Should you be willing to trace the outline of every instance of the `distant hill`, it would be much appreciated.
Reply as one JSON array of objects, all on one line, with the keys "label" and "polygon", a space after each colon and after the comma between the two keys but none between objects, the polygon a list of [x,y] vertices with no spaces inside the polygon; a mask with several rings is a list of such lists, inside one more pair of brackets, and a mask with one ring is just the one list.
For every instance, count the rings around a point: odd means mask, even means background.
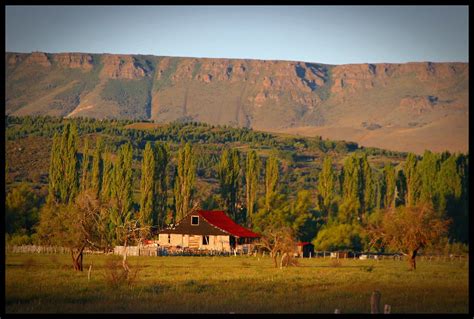
[{"label": "distant hill", "polygon": [[159,123],[175,121],[198,121],[213,124],[247,127],[259,130],[355,141],[361,145],[421,153],[424,149],[468,152],[468,63],[431,63],[331,65],[290,61],[188,58],[154,56],[74,53],[49,54],[40,52],[27,53],[6,53],[6,90],[5,113],[12,115],[49,115],[69,117],[83,117],[152,120]]}]

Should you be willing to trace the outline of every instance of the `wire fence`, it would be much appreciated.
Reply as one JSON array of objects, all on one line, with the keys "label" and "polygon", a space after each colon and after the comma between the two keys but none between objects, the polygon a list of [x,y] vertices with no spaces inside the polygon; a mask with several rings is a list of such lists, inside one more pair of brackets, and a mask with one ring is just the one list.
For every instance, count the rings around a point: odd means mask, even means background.
[{"label": "wire fence", "polygon": [[[260,257],[271,256],[265,252],[258,253],[255,251],[249,252],[245,254],[243,253],[213,250],[201,250],[182,248],[178,249],[173,247],[145,246],[115,246],[113,251],[108,252],[117,255],[123,255],[126,248],[126,256],[232,256],[243,255]],[[400,254],[374,253],[346,251],[312,251],[306,256],[310,258],[327,259],[345,259],[364,260],[368,259],[381,260],[406,260],[407,256]],[[15,245],[6,245],[6,253],[45,254],[70,254],[71,248],[54,246],[26,245],[17,246]],[[437,261],[442,261],[447,262],[468,260],[468,254],[449,254],[427,255],[421,254],[416,258],[420,261],[432,262]],[[104,254],[104,251],[85,249],[83,254]],[[301,254],[297,257],[303,257]]]}]

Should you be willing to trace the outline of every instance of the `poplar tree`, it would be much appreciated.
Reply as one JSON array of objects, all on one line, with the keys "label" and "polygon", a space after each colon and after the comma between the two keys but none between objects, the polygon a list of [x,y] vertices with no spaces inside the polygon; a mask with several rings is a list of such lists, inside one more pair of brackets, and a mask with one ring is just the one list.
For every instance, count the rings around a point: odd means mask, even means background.
[{"label": "poplar tree", "polygon": [[390,163],[387,165],[385,165],[384,170],[384,181],[383,188],[384,207],[386,208],[395,207],[396,183],[396,176],[395,169]]},{"label": "poplar tree", "polygon": [[423,203],[428,203],[435,204],[437,176],[439,169],[439,161],[437,155],[429,151],[425,151],[423,157],[418,166],[421,178],[421,182],[420,201]]},{"label": "poplar tree", "polygon": [[[141,175],[140,192],[141,196],[140,205],[140,212],[139,219],[141,227],[149,227],[153,226],[153,214],[155,195],[155,186],[154,188],[155,180],[155,156],[153,148],[150,142],[147,142],[143,153],[142,170]],[[148,234],[148,232],[142,231],[141,234],[144,239]]]},{"label": "poplar tree", "polygon": [[60,199],[60,185],[62,176],[61,171],[62,167],[61,163],[60,150],[60,137],[56,132],[53,137],[53,141],[52,146],[50,160],[49,172],[48,181],[48,193],[47,202],[51,203]]},{"label": "poplar tree", "polygon": [[91,184],[91,188],[96,196],[99,196],[100,188],[101,190],[102,180],[102,172],[103,168],[102,153],[102,141],[99,137],[96,142],[96,146],[94,151],[92,163]]},{"label": "poplar tree", "polygon": [[62,175],[62,181],[60,184],[60,198],[62,203],[69,203],[74,199],[78,191],[78,171],[77,148],[77,142],[78,136],[76,126],[70,123],[67,123],[64,129],[61,139],[61,145],[60,149],[61,163],[64,168],[60,171],[65,175]]},{"label": "poplar tree", "polygon": [[332,165],[332,161],[331,157],[327,156],[323,162],[323,167],[319,175],[317,188],[318,192],[318,202],[320,209],[324,211],[328,216],[330,213],[330,208],[335,196],[336,177]]},{"label": "poplar tree", "polygon": [[89,165],[90,161],[89,156],[89,142],[88,138],[85,138],[84,143],[84,147],[82,157],[82,168],[81,181],[80,185],[81,191],[83,191],[89,188]]},{"label": "poplar tree", "polygon": [[343,200],[346,207],[350,207],[350,210],[355,213],[360,211],[361,207],[361,194],[360,190],[362,183],[360,168],[360,159],[354,155],[353,155],[346,158],[344,162],[344,173],[343,177],[342,190]]},{"label": "poplar tree", "polygon": [[453,202],[457,201],[461,197],[462,191],[462,178],[458,169],[455,155],[453,155],[448,158],[441,164],[437,182],[438,210],[441,212],[445,212],[449,202]]},{"label": "poplar tree", "polygon": [[227,149],[223,151],[220,162],[218,166],[218,172],[220,184],[220,188],[221,196],[224,201],[227,210],[235,221],[237,218],[237,205],[239,185],[240,169],[240,156],[238,150],[234,149],[230,151]]},{"label": "poplar tree", "polygon": [[265,207],[268,212],[271,207],[272,202],[276,196],[277,186],[279,175],[279,165],[278,160],[275,156],[270,156],[267,160],[266,164],[265,181]]},{"label": "poplar tree", "polygon": [[115,199],[118,212],[123,221],[127,220],[131,217],[132,201],[132,147],[129,141],[127,143],[121,146],[118,153],[117,159],[114,166],[113,173],[114,178],[113,180],[112,197]]},{"label": "poplar tree", "polygon": [[260,172],[260,166],[261,166],[259,158],[254,149],[247,154],[246,165],[246,198],[247,214],[250,221],[256,209],[256,202],[258,183]]},{"label": "poplar tree", "polygon": [[178,161],[176,169],[176,173],[174,191],[176,213],[175,220],[178,221],[188,214],[188,213],[191,208],[194,190],[194,186],[196,175],[196,166],[190,143],[188,142],[185,146],[180,148],[178,155]]},{"label": "poplar tree", "polygon": [[159,144],[155,145],[155,181],[154,185],[155,189],[154,194],[155,198],[153,202],[154,206],[152,219],[153,221],[153,225],[158,225],[159,229],[160,228],[164,227],[166,218],[168,197],[168,182],[167,169],[169,161],[169,147],[165,144]]},{"label": "poplar tree", "polygon": [[418,162],[416,157],[413,153],[409,153],[406,158],[404,166],[404,173],[406,180],[406,207],[412,207],[416,205],[419,199],[420,194],[421,190],[421,178],[418,169]]},{"label": "poplar tree", "polygon": [[102,200],[107,201],[111,199],[112,198],[113,180],[114,180],[113,173],[113,165],[110,154],[107,150],[104,154],[103,165],[103,175],[101,188],[100,192]]},{"label": "poplar tree", "polygon": [[363,200],[362,211],[367,212],[371,212],[375,206],[375,184],[372,169],[368,161],[366,153],[361,160],[362,178],[361,188],[362,187],[361,193],[363,194]]}]

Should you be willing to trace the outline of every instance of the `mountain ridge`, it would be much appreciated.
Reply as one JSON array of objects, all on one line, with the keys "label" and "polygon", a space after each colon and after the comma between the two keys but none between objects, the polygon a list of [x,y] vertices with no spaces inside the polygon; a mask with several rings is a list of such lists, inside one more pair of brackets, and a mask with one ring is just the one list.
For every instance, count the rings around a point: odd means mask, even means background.
[{"label": "mountain ridge", "polygon": [[[100,118],[128,118],[152,120],[161,123],[179,120],[231,125],[276,132],[286,132],[310,136],[317,134],[327,138],[335,138],[355,141],[362,145],[380,147],[401,151],[422,152],[426,146],[435,151],[466,151],[468,147],[468,63],[447,62],[370,63],[336,65],[310,62],[274,60],[176,57],[144,55],[73,53],[48,53],[40,52],[24,53],[6,52],[6,114],[19,115],[37,115],[78,116]],[[437,140],[432,138],[439,129],[443,134]],[[417,142],[403,144],[400,139]]]}]

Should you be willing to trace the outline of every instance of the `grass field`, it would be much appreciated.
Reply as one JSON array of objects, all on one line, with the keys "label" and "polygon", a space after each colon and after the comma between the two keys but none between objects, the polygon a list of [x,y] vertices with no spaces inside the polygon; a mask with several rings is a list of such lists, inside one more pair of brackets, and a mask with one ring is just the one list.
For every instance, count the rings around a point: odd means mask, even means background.
[{"label": "grass field", "polygon": [[[168,313],[193,312],[216,313],[333,313],[336,308],[341,309],[341,313],[370,313],[370,294],[375,290],[381,291],[381,303],[392,305],[392,313],[468,313],[468,261],[418,261],[418,270],[409,272],[407,262],[390,260],[363,260],[341,259],[340,266],[328,259],[300,259],[300,266],[291,268],[275,269],[269,257],[238,256],[226,257],[128,257],[132,272],[137,272],[136,278],[132,284],[112,285],[110,260],[121,261],[119,256],[85,255],[84,260],[84,272],[73,272],[69,255],[6,254],[6,313],[85,313],[104,312],[121,313],[125,312],[138,313],[163,312]],[[88,268],[92,264],[90,282],[88,278]]]}]

